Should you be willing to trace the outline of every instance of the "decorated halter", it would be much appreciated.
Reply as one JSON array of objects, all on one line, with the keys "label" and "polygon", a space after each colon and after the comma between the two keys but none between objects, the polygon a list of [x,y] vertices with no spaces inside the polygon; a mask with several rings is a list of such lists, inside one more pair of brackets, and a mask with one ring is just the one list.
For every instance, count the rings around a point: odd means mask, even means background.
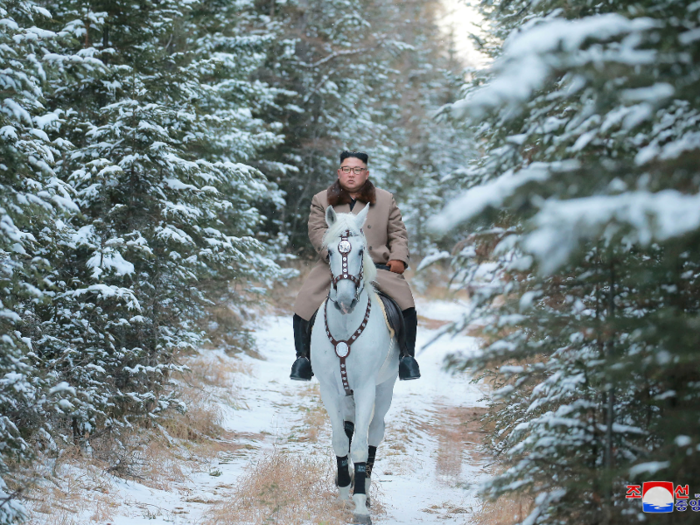
[{"label": "decorated halter", "polygon": [[325,302],[325,309],[324,313],[326,334],[329,340],[334,347],[336,355],[340,358],[340,371],[342,384],[347,396],[351,396],[354,392],[350,387],[347,374],[346,363],[346,359],[350,354],[351,350],[351,346],[360,336],[366,327],[370,317],[371,307],[371,298],[368,297],[366,312],[362,322],[355,332],[346,340],[336,340],[332,335],[328,323],[328,301]]},{"label": "decorated halter", "polygon": [[342,258],[342,271],[336,276],[332,277],[332,284],[335,289],[340,280],[346,279],[352,281],[356,286],[359,294],[364,272],[363,258],[361,258],[359,276],[350,275],[348,271],[348,256],[352,249],[352,245],[349,240],[350,234],[350,230],[345,230],[341,235],[341,239],[338,244],[337,248]]}]

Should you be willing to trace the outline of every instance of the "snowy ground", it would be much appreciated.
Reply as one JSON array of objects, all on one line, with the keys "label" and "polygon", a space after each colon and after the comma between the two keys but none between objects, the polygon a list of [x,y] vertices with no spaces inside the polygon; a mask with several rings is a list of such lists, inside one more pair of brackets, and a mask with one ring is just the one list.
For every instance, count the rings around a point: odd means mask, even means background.
[{"label": "snowy ground", "polygon": [[[383,512],[374,518],[374,523],[400,524],[417,523],[466,524],[480,507],[480,502],[467,487],[485,476],[484,461],[475,453],[475,443],[478,439],[477,424],[465,422],[483,406],[481,386],[470,383],[467,375],[452,376],[441,369],[443,357],[454,350],[469,351],[476,349],[476,340],[467,336],[451,339],[445,338],[417,354],[423,377],[417,381],[397,383],[392,407],[388,415],[387,437],[379,448],[373,479],[373,495]],[[317,437],[312,441],[301,439],[309,406],[321,407],[316,380],[309,384],[293,382],[287,378],[293,357],[291,317],[264,316],[255,325],[255,335],[261,359],[243,356],[245,373],[237,374],[231,391],[236,403],[227,403],[221,407],[225,417],[224,426],[236,432],[243,446],[213,462],[209,471],[188,473],[186,482],[172,485],[168,490],[156,490],[132,481],[117,480],[112,485],[120,505],[112,519],[103,522],[112,525],[160,524],[195,524],[209,522],[211,509],[226,500],[243,475],[274,448],[282,452],[333,455],[327,418],[321,417]],[[453,320],[466,306],[462,303],[431,301],[417,304],[421,321],[418,334],[418,349],[435,336],[441,321]],[[239,359],[219,353],[218,359]]]}]

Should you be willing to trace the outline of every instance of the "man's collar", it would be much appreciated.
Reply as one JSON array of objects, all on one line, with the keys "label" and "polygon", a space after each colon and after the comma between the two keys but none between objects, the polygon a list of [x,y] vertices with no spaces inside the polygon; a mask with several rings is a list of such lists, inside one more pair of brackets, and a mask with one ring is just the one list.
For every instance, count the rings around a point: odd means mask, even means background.
[{"label": "man's collar", "polygon": [[[341,187],[339,180],[336,180],[327,190],[327,198],[330,205],[335,206],[341,204],[351,204],[352,198],[349,193]],[[367,180],[360,190],[356,200],[370,204],[375,204],[376,200],[376,191],[374,186],[368,178]]]}]

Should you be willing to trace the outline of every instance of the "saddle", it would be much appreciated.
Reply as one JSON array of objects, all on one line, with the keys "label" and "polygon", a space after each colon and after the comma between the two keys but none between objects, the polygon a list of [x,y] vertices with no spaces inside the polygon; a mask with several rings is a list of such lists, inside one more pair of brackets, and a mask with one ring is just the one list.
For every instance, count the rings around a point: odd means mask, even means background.
[{"label": "saddle", "polygon": [[407,351],[405,333],[405,326],[403,314],[397,303],[389,296],[381,291],[376,291],[381,301],[386,323],[389,329],[393,334],[397,340],[400,351],[400,355],[406,355]]},{"label": "saddle", "polygon": [[[405,331],[405,326],[403,314],[397,303],[389,296],[380,291],[376,292],[381,301],[382,309],[387,327],[398,342],[399,349],[402,356],[407,354]],[[308,328],[306,334],[307,341],[310,343],[311,334],[312,330],[318,310],[316,310],[308,323]],[[307,348],[310,348],[310,344],[307,344]]]}]

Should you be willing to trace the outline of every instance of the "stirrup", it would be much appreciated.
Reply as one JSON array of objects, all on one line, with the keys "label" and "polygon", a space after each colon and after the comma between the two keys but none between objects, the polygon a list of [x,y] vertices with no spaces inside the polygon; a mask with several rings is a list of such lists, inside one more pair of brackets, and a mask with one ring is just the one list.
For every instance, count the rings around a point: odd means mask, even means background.
[{"label": "stirrup", "polygon": [[399,363],[399,380],[410,380],[419,379],[421,376],[419,366],[415,358],[409,355],[404,355],[406,356],[401,357]]},{"label": "stirrup", "polygon": [[312,369],[310,361],[307,357],[303,356],[296,359],[292,366],[291,370],[290,379],[300,381],[310,381],[313,375],[314,375]]}]

